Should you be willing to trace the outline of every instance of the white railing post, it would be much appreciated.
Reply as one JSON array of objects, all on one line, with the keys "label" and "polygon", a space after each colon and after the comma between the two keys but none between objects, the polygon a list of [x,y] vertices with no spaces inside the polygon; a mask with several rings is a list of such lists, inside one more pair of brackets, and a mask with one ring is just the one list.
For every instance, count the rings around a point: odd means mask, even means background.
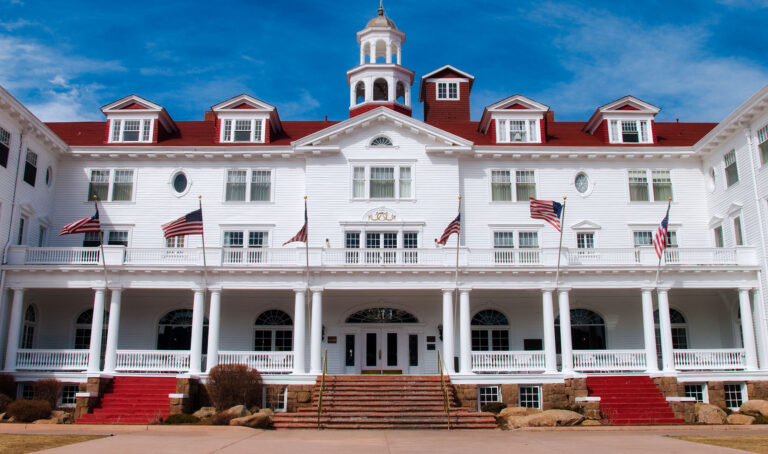
[{"label": "white railing post", "polygon": [[5,372],[12,372],[16,370],[17,354],[19,345],[22,320],[23,298],[24,292],[24,288],[12,288],[13,296],[6,346],[5,367]]},{"label": "white railing post", "polygon": [[443,296],[442,312],[442,339],[443,357],[445,369],[448,374],[454,373],[454,349],[455,345],[454,338],[454,293],[455,289],[449,288],[442,289]]},{"label": "white railing post", "polygon": [[743,346],[746,357],[746,369],[750,371],[758,370],[757,352],[750,296],[751,288],[739,288],[739,298]]},{"label": "white railing post", "polygon": [[219,363],[218,358],[220,334],[221,302],[221,289],[212,289],[209,310],[209,327],[207,349],[206,371],[209,371]]},{"label": "white railing post", "polygon": [[560,288],[558,298],[560,321],[560,329],[562,373],[573,373],[573,355],[571,333],[570,311],[569,300],[569,288]]},{"label": "white railing post", "polygon": [[119,340],[119,333],[121,309],[121,303],[122,287],[111,288],[111,296],[106,345],[104,373],[114,373],[117,360],[117,351]]},{"label": "white railing post", "polygon": [[318,374],[322,373],[322,295],[323,288],[311,288],[312,296],[311,326],[310,353],[310,374]]},{"label": "white railing post", "polygon": [[542,310],[543,334],[545,361],[545,373],[557,373],[556,340],[554,322],[553,301],[552,296],[554,289],[550,288],[542,289]]},{"label": "white railing post", "polygon": [[653,296],[652,294],[653,288],[642,288],[641,293],[642,312],[643,322],[644,344],[646,356],[647,367],[646,371],[649,373],[659,372],[656,346],[655,331],[655,325],[653,313]]}]

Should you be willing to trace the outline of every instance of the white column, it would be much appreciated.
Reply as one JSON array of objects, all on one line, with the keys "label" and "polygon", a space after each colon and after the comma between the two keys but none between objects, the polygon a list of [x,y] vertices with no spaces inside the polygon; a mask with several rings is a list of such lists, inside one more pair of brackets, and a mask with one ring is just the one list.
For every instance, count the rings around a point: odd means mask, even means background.
[{"label": "white column", "polygon": [[365,62],[365,47],[366,43],[364,42],[365,43],[361,43],[360,52],[360,65],[363,65]]},{"label": "white column", "polygon": [[350,106],[354,106],[356,103],[356,88],[357,84],[355,81],[350,87]]},{"label": "white column", "polygon": [[670,315],[670,311],[668,299],[668,288],[657,288],[658,307],[660,331],[662,354],[662,364],[664,372],[673,372],[675,369],[674,362]]},{"label": "white column", "polygon": [[561,354],[562,372],[567,373],[573,372],[573,357],[572,350],[571,327],[569,299],[569,289],[561,289],[559,291],[558,298],[560,322]]},{"label": "white column", "polygon": [[13,297],[10,316],[8,334],[6,345],[5,367],[5,371],[12,372],[16,370],[16,359],[19,343],[20,332],[21,332],[24,289],[17,288],[13,289]]},{"label": "white column", "polygon": [[386,63],[391,64],[392,62],[392,43],[389,41],[387,41],[386,46]]},{"label": "white column", "polygon": [[399,65],[403,64],[401,62],[401,47],[399,44],[397,47],[397,64]]},{"label": "white column", "polygon": [[746,359],[746,369],[750,371],[757,370],[758,368],[757,352],[751,305],[750,300],[750,288],[739,288],[739,301],[742,331],[743,343]]},{"label": "white column", "polygon": [[387,78],[388,89],[387,100],[391,102],[395,101],[396,97],[396,86],[397,80],[393,78]]},{"label": "white column", "polygon": [[653,288],[643,288],[641,296],[644,340],[646,363],[646,372],[651,373],[659,372],[658,365],[655,332],[655,325],[653,313],[653,296],[652,294]]},{"label": "white column", "polygon": [[89,356],[88,365],[88,373],[96,373],[100,372],[101,349],[105,298],[105,289],[101,288],[95,288],[94,293],[93,314],[91,327]]},{"label": "white column", "polygon": [[104,372],[107,373],[114,373],[117,365],[116,354],[118,348],[121,305],[122,288],[111,288],[111,296],[106,346]]},{"label": "white column", "polygon": [[218,364],[220,336],[221,304],[221,289],[212,289],[211,294],[209,313],[209,325],[207,351],[206,370],[209,371]]},{"label": "white column", "polygon": [[312,296],[311,323],[310,356],[310,374],[322,374],[322,288],[311,288]]},{"label": "white column", "polygon": [[306,289],[294,289],[295,295],[294,321],[293,334],[293,359],[294,363],[293,374],[302,374],[306,373],[305,365],[306,333]]},{"label": "white column", "polygon": [[553,289],[542,289],[542,309],[543,331],[543,335],[545,359],[545,373],[557,373],[556,340],[554,324],[553,301],[552,297]]},{"label": "white column", "polygon": [[369,41],[369,63],[375,63],[376,61],[376,42],[374,41]]},{"label": "white column", "polygon": [[365,101],[369,101],[373,100],[373,78],[369,77],[365,79]]},{"label": "white column", "polygon": [[442,332],[443,360],[446,373],[450,374],[454,372],[454,349],[455,345],[454,336],[454,308],[453,301],[454,289],[442,289],[443,297]]},{"label": "white column", "polygon": [[459,318],[460,346],[460,374],[472,374],[471,357],[471,328],[470,299],[469,294],[471,289],[463,288],[459,290]]},{"label": "white column", "polygon": [[190,360],[190,374],[197,374],[201,373],[202,340],[204,316],[204,290],[194,290],[193,309],[193,315],[191,335]]}]

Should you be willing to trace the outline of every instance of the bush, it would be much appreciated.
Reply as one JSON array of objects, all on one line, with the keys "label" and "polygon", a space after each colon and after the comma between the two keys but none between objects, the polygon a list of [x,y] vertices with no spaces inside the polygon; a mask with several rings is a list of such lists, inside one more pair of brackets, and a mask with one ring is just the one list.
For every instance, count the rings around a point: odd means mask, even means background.
[{"label": "bush", "polygon": [[188,414],[173,414],[165,418],[164,423],[167,424],[194,424],[199,423],[200,419],[194,415]]},{"label": "bush", "polygon": [[507,408],[507,404],[499,402],[491,402],[485,404],[481,406],[481,411],[496,414],[500,413],[503,409]]},{"label": "bush", "polygon": [[39,380],[33,383],[33,388],[34,398],[38,400],[44,400],[50,403],[51,408],[56,408],[58,402],[63,390],[63,383],[55,379],[42,379],[44,380]]},{"label": "bush", "polygon": [[5,411],[6,408],[9,403],[13,401],[13,399],[8,396],[4,394],[0,394],[0,413]]},{"label": "bush", "polygon": [[50,417],[52,411],[50,403],[45,400],[31,400],[22,399],[11,402],[6,409],[7,416],[14,417],[16,421],[23,422],[32,422],[39,419],[45,419]]},{"label": "bush", "polygon": [[254,369],[250,369],[246,366],[241,364],[222,364],[211,369],[206,386],[209,395],[216,409],[220,411],[242,404],[248,408],[261,404],[263,383],[260,374]]},{"label": "bush", "polygon": [[17,386],[14,378],[11,374],[0,373],[0,394],[4,394],[12,399],[15,399],[17,390]]}]

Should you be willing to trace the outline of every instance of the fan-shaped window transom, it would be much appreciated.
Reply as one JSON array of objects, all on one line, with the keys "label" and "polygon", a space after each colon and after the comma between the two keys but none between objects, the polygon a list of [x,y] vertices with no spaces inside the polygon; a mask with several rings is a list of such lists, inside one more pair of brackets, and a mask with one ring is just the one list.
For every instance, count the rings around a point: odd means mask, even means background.
[{"label": "fan-shaped window transom", "polygon": [[417,317],[403,310],[390,308],[372,308],[356,312],[347,318],[346,323],[418,323]]}]

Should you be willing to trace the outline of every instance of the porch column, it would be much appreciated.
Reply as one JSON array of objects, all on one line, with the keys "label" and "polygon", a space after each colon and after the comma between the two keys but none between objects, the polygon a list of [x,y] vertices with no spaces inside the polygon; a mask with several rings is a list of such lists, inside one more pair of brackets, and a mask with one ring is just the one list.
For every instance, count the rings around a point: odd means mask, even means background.
[{"label": "porch column", "polygon": [[653,303],[652,288],[642,288],[642,298],[641,296],[642,306],[643,327],[646,364],[646,372],[651,373],[659,372],[657,356],[655,333],[655,324],[653,314]]},{"label": "porch column", "polygon": [[95,288],[93,308],[93,314],[91,327],[89,356],[88,363],[88,373],[96,373],[100,372],[101,351],[104,311],[105,297],[105,288]]},{"label": "porch column", "polygon": [[743,343],[743,347],[745,351],[746,361],[746,369],[750,371],[758,370],[757,352],[751,305],[750,300],[750,294],[751,288],[739,288],[739,302]]},{"label": "porch column", "polygon": [[454,372],[454,349],[455,345],[454,340],[454,307],[453,303],[454,289],[442,289],[443,297],[442,332],[443,360],[446,373],[450,374]]},{"label": "porch column", "polygon": [[322,374],[322,288],[311,288],[312,296],[311,323],[310,356],[310,374]]},{"label": "porch column", "polygon": [[19,343],[20,332],[21,332],[24,289],[18,288],[13,288],[13,295],[6,346],[5,365],[4,370],[8,372],[14,372],[16,369],[16,359]]},{"label": "porch column", "polygon": [[673,345],[671,329],[670,312],[668,298],[668,294],[669,288],[657,288],[658,307],[660,331],[662,354],[662,364],[664,372],[673,372],[675,368],[674,364]]},{"label": "porch column", "polygon": [[211,292],[211,296],[209,312],[209,326],[207,350],[207,355],[206,370],[209,371],[218,364],[220,332],[221,293],[221,289],[213,289]]},{"label": "porch column", "polygon": [[121,305],[121,300],[122,288],[111,288],[111,296],[106,345],[104,373],[114,373],[116,369],[116,352],[118,347]]},{"label": "porch column", "polygon": [[295,295],[295,301],[293,335],[293,362],[294,360],[293,371],[294,374],[302,374],[306,373],[305,364],[306,334],[306,288],[294,289]]},{"label": "porch column", "polygon": [[569,289],[561,288],[558,293],[558,297],[560,324],[561,352],[562,373],[573,373],[573,357],[572,350],[571,327],[569,299]]},{"label": "porch column", "polygon": [[553,301],[552,297],[553,289],[542,289],[542,307],[543,333],[545,360],[545,373],[557,373],[557,365],[554,320],[553,307]]},{"label": "porch column", "polygon": [[197,374],[201,373],[202,338],[204,318],[204,289],[194,290],[193,307],[193,314],[191,334],[190,361],[190,374]]},{"label": "porch column", "polygon": [[471,349],[471,326],[470,303],[469,293],[471,289],[463,288],[459,290],[459,315],[460,319],[459,323],[460,341],[460,374],[472,374]]}]

